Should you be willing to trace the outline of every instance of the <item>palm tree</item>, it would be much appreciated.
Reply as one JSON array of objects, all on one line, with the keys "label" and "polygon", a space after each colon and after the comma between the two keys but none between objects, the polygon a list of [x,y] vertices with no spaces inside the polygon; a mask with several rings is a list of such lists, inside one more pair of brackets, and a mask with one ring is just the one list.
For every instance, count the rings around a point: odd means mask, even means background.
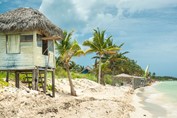
[{"label": "palm tree", "polygon": [[102,56],[105,54],[115,54],[117,50],[118,51],[120,48],[118,46],[111,44],[112,40],[111,41],[112,36],[110,36],[107,38],[105,38],[105,30],[103,31],[98,30],[100,29],[95,30],[97,29],[94,29],[93,37],[92,40],[88,40],[84,41],[83,45],[85,46],[89,46],[89,49],[84,53],[91,53],[96,52],[96,53],[99,57],[99,62],[98,77],[98,83],[100,83],[101,77],[101,72]]},{"label": "palm tree", "polygon": [[109,65],[112,71],[112,75],[116,75],[115,74],[116,67],[120,66],[119,63],[121,61],[126,61],[126,59],[124,59],[123,55],[128,54],[126,53],[130,53],[126,51],[127,52],[121,53],[116,53],[115,55],[109,56],[109,62],[110,64]]},{"label": "palm tree", "polygon": [[74,56],[78,56],[82,54],[84,54],[84,53],[81,49],[77,41],[75,39],[72,43],[71,40],[72,34],[73,32],[68,33],[65,31],[63,32],[64,36],[62,37],[64,37],[62,41],[60,42],[56,42],[56,47],[59,53],[59,57],[58,57],[63,64],[65,69],[66,69],[69,81],[71,93],[71,95],[76,96],[77,96],[76,91],[75,92],[71,77],[69,65],[70,65],[71,58]]}]

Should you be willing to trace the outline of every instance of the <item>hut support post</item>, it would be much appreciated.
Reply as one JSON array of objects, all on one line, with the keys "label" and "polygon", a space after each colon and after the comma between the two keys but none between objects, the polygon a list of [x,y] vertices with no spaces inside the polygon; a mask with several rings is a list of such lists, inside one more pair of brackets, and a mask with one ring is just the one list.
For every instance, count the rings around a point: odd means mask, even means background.
[{"label": "hut support post", "polygon": [[15,85],[18,89],[19,87],[19,72],[15,71]]},{"label": "hut support post", "polygon": [[133,89],[135,89],[135,78],[132,79],[133,83],[132,81]]},{"label": "hut support post", "polygon": [[46,89],[47,79],[47,67],[45,67],[44,78],[44,93],[46,93]]},{"label": "hut support post", "polygon": [[52,96],[55,97],[55,69],[53,69],[52,72]]},{"label": "hut support post", "polygon": [[32,89],[35,90],[35,78],[36,80],[35,73],[36,73],[34,68],[32,71]]},{"label": "hut support post", "polygon": [[39,75],[38,77],[39,73],[39,69],[38,66],[36,70],[35,68],[35,90],[38,90],[38,81]]},{"label": "hut support post", "polygon": [[6,74],[6,82],[9,82],[9,71],[7,71]]}]

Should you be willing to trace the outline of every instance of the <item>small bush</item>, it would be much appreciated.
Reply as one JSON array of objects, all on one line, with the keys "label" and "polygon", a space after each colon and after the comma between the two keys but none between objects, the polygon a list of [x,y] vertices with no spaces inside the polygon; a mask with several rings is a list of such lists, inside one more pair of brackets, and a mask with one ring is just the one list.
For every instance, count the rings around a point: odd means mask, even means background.
[{"label": "small bush", "polygon": [[107,84],[113,85],[112,84],[112,76],[110,75],[105,75],[104,77],[106,85]]},{"label": "small bush", "polygon": [[55,73],[55,74],[57,77],[58,78],[66,78],[67,76],[67,72],[61,67],[57,67]]},{"label": "small bush", "polygon": [[98,80],[97,79],[94,74],[88,73],[90,74],[84,74],[72,72],[72,74],[71,72],[72,78],[83,78],[88,79],[94,81]]},{"label": "small bush", "polygon": [[6,73],[4,72],[0,72],[0,79],[5,78],[6,78]]},{"label": "small bush", "polygon": [[9,85],[9,83],[4,81],[1,77],[0,80],[0,87],[4,87]]}]

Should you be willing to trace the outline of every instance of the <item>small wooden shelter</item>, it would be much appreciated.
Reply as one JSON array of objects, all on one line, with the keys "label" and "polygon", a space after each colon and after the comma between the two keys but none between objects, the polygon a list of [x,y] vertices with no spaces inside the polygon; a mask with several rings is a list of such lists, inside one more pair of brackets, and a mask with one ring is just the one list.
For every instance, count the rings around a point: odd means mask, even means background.
[{"label": "small wooden shelter", "polygon": [[134,89],[144,86],[145,78],[136,76],[134,76],[122,73],[122,74],[117,75],[113,77],[113,80],[112,85],[118,85],[116,84],[120,85],[124,85],[128,84],[132,85],[132,86]]},{"label": "small wooden shelter", "polygon": [[92,68],[90,66],[86,66],[82,71],[81,73],[84,74],[86,74],[92,71]]},{"label": "small wooden shelter", "polygon": [[[63,34],[62,35],[62,30],[53,24],[41,13],[37,10],[30,8],[18,8],[20,9],[13,10],[0,15],[0,71],[6,71],[7,73],[7,79],[6,79],[8,82],[8,73],[11,72],[15,72],[15,84],[19,89],[19,74],[24,74],[32,73],[32,89],[38,90],[38,83],[41,79],[43,86],[44,93],[46,93],[46,82],[47,72],[50,71],[52,72],[52,92],[54,97],[55,95],[54,89],[55,87],[55,58],[54,53],[55,55],[55,50],[54,40],[60,40]],[[42,74],[45,76],[41,77],[41,75]]]}]

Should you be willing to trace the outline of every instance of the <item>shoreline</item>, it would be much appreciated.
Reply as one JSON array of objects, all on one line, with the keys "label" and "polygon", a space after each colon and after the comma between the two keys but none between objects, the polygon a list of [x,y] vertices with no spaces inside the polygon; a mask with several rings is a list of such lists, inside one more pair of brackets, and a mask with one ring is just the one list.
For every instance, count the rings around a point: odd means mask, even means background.
[{"label": "shoreline", "polygon": [[139,90],[141,89],[145,89],[143,88],[139,88],[135,90],[133,95],[132,98],[132,103],[131,104],[135,107],[135,111],[131,113],[130,114],[130,118],[144,118],[148,117],[149,118],[153,118],[153,114],[152,114],[148,111],[143,108],[145,106],[141,103],[142,101],[142,100],[140,96],[138,96],[138,93],[142,92]]},{"label": "shoreline", "polygon": [[[143,118],[145,114],[147,118],[155,118],[159,117],[161,118],[165,118],[169,117],[170,118],[177,117],[177,112],[175,111],[177,103],[171,101],[169,98],[168,94],[166,94],[162,91],[159,91],[159,86],[164,86],[164,83],[158,82],[156,82],[151,85],[152,86],[148,86],[140,88],[139,88],[134,91],[134,95],[132,99],[132,104],[135,108],[135,111],[132,113],[130,118],[134,118],[139,117]],[[163,85],[158,85],[161,84]]]}]

